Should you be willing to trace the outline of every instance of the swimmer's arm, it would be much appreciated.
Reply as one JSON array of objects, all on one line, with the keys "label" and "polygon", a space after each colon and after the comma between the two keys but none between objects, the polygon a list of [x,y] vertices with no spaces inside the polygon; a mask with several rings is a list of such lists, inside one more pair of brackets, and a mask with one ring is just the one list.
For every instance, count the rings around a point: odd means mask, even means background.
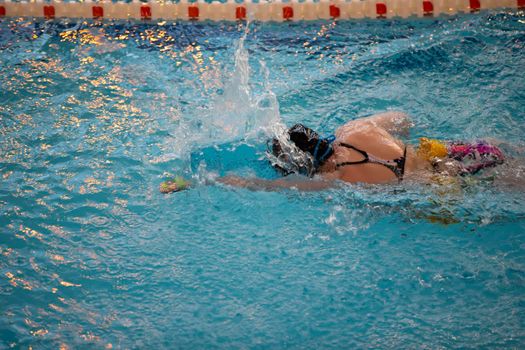
[{"label": "swimmer's arm", "polygon": [[277,191],[285,189],[295,189],[301,191],[319,191],[333,187],[335,182],[322,179],[306,179],[295,177],[282,178],[273,180],[257,178],[246,178],[230,175],[217,179],[218,182],[231,186],[246,188],[255,191]]},{"label": "swimmer's arm", "polygon": [[413,125],[413,124],[409,116],[405,113],[397,111],[390,111],[362,118],[348,122],[344,127],[349,127],[353,128],[370,125],[381,128],[392,134],[401,136],[408,137],[410,129]]}]

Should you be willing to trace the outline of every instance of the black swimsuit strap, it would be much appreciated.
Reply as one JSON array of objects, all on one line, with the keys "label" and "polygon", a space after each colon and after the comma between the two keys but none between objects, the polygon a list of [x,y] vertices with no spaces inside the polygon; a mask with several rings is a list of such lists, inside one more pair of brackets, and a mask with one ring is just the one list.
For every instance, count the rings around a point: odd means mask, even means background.
[{"label": "black swimsuit strap", "polygon": [[343,142],[339,142],[338,145],[354,150],[362,154],[365,158],[367,161],[369,158],[369,157],[367,152],[357,148],[354,146]]},{"label": "black swimsuit strap", "polygon": [[407,148],[405,145],[403,156],[394,160],[395,163],[396,161],[397,167],[396,171],[397,170],[399,174],[396,173],[396,175],[400,182],[403,178],[405,169],[406,158]]},{"label": "black swimsuit strap", "polygon": [[373,158],[371,159],[368,153],[349,144],[341,142],[339,145],[356,151],[364,156],[364,159],[358,161],[337,163],[335,168],[337,168],[349,165],[355,165],[368,163],[372,163],[379,164],[384,166],[393,172],[400,182],[402,179],[404,174],[406,158],[406,153],[407,149],[405,145],[403,156],[392,160],[396,165],[391,164],[389,161]]}]

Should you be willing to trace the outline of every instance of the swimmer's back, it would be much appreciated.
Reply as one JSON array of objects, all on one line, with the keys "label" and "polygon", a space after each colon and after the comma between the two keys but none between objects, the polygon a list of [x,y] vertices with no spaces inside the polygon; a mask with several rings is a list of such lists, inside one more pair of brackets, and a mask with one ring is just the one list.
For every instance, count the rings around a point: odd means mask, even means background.
[{"label": "swimmer's back", "polygon": [[392,160],[402,158],[404,154],[404,144],[384,129],[368,123],[363,124],[355,123],[349,123],[336,130],[336,141],[334,145],[334,155],[332,156],[331,169],[326,168],[325,177],[333,179],[337,179],[349,182],[376,183],[385,183],[397,181],[398,177],[391,170],[380,164],[370,162],[339,167],[333,170],[333,164],[338,164],[350,162],[358,162],[364,160],[364,155],[354,149],[340,145],[343,144],[350,145],[360,150],[365,152],[371,157],[384,160]]}]

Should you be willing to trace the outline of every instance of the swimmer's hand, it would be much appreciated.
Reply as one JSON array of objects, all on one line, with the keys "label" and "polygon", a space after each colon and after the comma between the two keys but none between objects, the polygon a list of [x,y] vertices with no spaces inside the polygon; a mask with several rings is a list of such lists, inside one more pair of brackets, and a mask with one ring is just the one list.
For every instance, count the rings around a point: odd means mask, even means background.
[{"label": "swimmer's hand", "polygon": [[177,192],[189,188],[191,184],[190,182],[179,176],[176,177],[170,180],[165,181],[161,184],[159,189],[161,193],[168,193]]}]

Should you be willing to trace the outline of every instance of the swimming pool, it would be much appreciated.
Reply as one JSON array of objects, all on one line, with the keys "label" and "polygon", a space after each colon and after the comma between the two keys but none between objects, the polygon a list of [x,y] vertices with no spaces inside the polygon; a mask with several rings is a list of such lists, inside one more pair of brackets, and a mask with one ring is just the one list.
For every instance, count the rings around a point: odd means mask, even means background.
[{"label": "swimming pool", "polygon": [[[229,173],[275,177],[264,156],[267,135],[278,121],[289,125],[300,121],[327,134],[349,119],[391,109],[404,110],[414,118],[413,143],[422,135],[450,139],[474,139],[490,136],[524,147],[524,13],[491,12],[473,16],[407,21],[368,21],[267,24],[206,23],[150,24],[71,22],[38,22],[20,19],[0,19],[0,157],[0,347],[84,348],[522,348],[525,344],[525,217],[523,192],[492,187],[490,182],[475,178],[467,187],[454,184],[349,187],[315,193],[257,192],[207,184],[215,176]],[[168,196],[158,193],[159,184],[173,174],[193,178],[193,189]]]}]

